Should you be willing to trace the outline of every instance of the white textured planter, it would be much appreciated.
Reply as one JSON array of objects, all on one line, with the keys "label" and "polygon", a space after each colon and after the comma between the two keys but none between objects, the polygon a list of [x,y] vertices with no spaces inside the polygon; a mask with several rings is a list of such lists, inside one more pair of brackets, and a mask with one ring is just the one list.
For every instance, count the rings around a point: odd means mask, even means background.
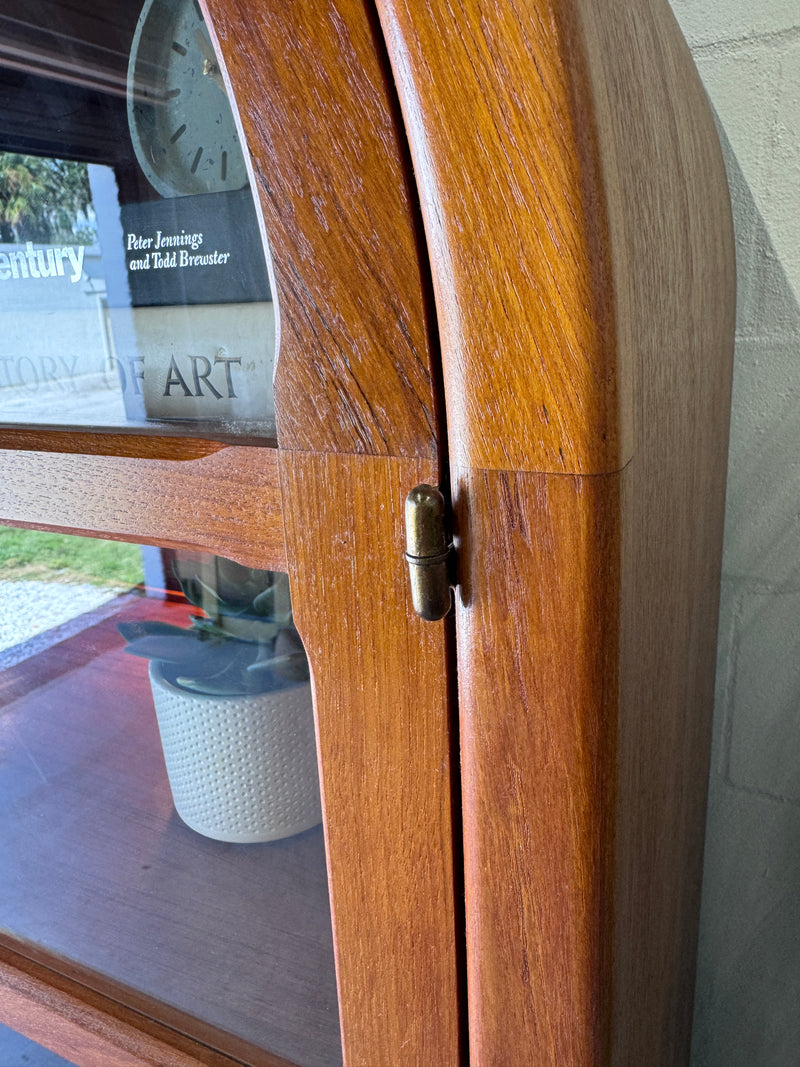
[{"label": "white textured planter", "polygon": [[241,697],[217,697],[186,693],[165,680],[157,663],[150,661],[150,678],[165,761],[175,807],[182,820],[198,833],[217,840],[242,843],[270,841],[294,835],[321,822],[321,816],[310,683],[301,684],[277,692]]}]

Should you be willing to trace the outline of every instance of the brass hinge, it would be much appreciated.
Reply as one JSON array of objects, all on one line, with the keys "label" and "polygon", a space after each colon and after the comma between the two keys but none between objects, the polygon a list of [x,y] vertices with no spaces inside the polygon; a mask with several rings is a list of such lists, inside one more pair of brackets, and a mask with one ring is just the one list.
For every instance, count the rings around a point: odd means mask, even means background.
[{"label": "brass hinge", "polygon": [[445,499],[441,492],[433,486],[422,484],[411,490],[406,499],[405,506],[406,550],[405,557],[408,564],[413,606],[418,615],[429,622],[441,619],[450,612],[451,601],[449,564],[452,548],[445,526]]}]

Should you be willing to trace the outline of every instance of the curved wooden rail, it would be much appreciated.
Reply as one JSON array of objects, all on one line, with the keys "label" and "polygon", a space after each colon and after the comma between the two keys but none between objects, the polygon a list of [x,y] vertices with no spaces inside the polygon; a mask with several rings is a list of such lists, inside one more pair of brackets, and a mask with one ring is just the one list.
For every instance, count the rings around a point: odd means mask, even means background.
[{"label": "curved wooden rail", "polygon": [[595,473],[619,469],[630,455],[630,355],[617,346],[608,210],[602,190],[601,162],[583,51],[566,15],[571,4],[507,2],[486,11],[480,4],[431,3],[423,14],[411,0],[378,0],[419,182],[435,288],[447,395],[447,416],[453,461],[485,468]]},{"label": "curved wooden rail", "polygon": [[275,375],[275,404],[279,443],[283,449],[436,458],[439,453],[436,383],[438,370],[429,315],[427,256],[415,211],[416,198],[401,121],[385,64],[383,43],[370,3],[306,0],[290,5],[250,0],[212,0],[207,4],[238,104],[251,157],[273,259],[281,337]]}]

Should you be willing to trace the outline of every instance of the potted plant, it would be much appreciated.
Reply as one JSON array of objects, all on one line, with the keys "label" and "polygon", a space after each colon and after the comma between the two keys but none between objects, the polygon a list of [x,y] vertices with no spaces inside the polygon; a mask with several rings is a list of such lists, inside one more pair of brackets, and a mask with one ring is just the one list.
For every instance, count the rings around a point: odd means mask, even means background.
[{"label": "potted plant", "polygon": [[184,596],[199,610],[186,629],[154,620],[118,624],[129,653],[150,659],[150,680],[169,781],[177,813],[191,828],[208,837],[231,842],[267,841],[290,836],[317,824],[321,819],[308,662],[292,618],[287,575],[276,572],[251,569],[221,558],[189,555],[177,559],[174,570]]}]

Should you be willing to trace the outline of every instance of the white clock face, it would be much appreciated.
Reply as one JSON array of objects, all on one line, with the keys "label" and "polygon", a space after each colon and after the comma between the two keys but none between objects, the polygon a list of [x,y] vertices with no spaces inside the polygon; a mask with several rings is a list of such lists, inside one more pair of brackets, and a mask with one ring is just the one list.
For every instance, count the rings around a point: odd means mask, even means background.
[{"label": "white clock face", "polygon": [[197,0],[147,0],[134,35],[128,73],[128,114],[131,137],[138,161],[148,180],[161,195],[168,196],[235,190],[246,186],[248,179],[244,157],[218,63]]}]

